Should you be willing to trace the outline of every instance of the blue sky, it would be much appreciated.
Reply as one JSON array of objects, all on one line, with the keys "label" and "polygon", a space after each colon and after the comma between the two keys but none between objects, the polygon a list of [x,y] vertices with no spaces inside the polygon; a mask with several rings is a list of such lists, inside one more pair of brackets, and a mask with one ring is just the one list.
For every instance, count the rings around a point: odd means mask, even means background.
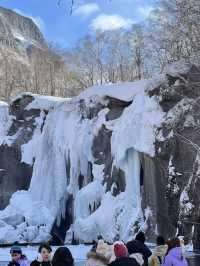
[{"label": "blue sky", "polygon": [[62,47],[70,47],[76,44],[77,41],[86,34],[94,32],[96,30],[113,30],[121,28],[128,28],[134,22],[142,21],[148,15],[152,8],[153,4],[153,0],[87,0],[77,0],[77,6],[75,6],[73,14],[71,16],[69,11],[70,7],[70,0],[62,0],[60,6],[57,5],[58,0],[1,0],[1,6],[12,9],[24,15],[32,17],[34,21],[38,24],[46,39],[51,42],[55,43]]}]

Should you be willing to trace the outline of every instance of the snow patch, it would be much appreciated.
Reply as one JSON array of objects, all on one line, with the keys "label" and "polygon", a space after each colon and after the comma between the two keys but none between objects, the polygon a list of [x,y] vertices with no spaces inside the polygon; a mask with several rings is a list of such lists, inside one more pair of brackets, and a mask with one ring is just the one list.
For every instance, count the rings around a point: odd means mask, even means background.
[{"label": "snow patch", "polygon": [[97,96],[101,98],[108,96],[114,98],[127,102],[132,101],[136,94],[137,94],[143,91],[148,88],[151,84],[152,80],[144,80],[140,81],[114,84],[107,84],[100,86],[94,86],[88,89],[81,93],[78,97],[78,99],[81,99],[90,98],[94,96]]},{"label": "snow patch", "polygon": [[1,143],[6,135],[8,129],[9,113],[9,108],[8,104],[2,101],[0,101],[0,143]]}]

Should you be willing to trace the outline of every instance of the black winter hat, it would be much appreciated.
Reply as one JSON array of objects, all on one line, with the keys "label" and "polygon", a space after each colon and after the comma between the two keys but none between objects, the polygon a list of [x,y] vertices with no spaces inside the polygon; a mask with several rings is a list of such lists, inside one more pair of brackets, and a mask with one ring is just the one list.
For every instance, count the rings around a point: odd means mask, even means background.
[{"label": "black winter hat", "polygon": [[146,237],[145,239],[145,235],[142,231],[137,234],[135,239],[141,242],[145,243]]},{"label": "black winter hat", "polygon": [[17,253],[18,254],[22,254],[22,250],[21,247],[17,246],[13,246],[12,248],[11,246],[10,253],[10,254]]}]

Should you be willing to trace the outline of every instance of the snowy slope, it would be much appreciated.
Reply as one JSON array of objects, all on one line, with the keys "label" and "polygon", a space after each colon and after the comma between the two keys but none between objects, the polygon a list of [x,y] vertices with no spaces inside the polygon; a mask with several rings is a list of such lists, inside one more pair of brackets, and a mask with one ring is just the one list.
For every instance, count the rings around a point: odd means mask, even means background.
[{"label": "snowy slope", "polygon": [[[135,225],[136,221],[141,229],[145,223],[145,218],[141,209],[139,152],[154,156],[155,129],[161,125],[163,114],[156,98],[150,98],[146,91],[162,81],[163,75],[154,79],[125,84],[107,85],[88,89],[79,96],[71,100],[67,99],[57,99],[50,97],[31,95],[34,99],[26,108],[26,110],[41,109],[40,117],[34,121],[36,125],[32,139],[21,147],[22,151],[22,161],[32,166],[34,160],[33,173],[29,191],[17,192],[13,195],[7,208],[0,212],[0,242],[26,241],[31,242],[41,241],[49,238],[49,234],[55,218],[59,219],[65,216],[65,204],[69,196],[73,194],[75,210],[74,223],[71,228],[77,238],[85,242],[89,242],[101,235],[108,241],[112,242],[117,238],[128,240],[136,230]],[[112,168],[121,169],[125,174],[126,189],[115,197],[112,192],[113,185],[111,191],[107,191],[104,177],[105,165],[97,163],[92,152],[94,140],[98,135],[102,127],[112,132],[111,143],[111,149],[113,160]],[[132,103],[125,109],[120,117],[109,122],[106,117],[109,111],[104,101],[104,105],[94,117],[88,117],[87,113],[91,108],[95,108],[107,96]],[[88,163],[92,164],[93,181],[89,180]],[[81,173],[85,178],[83,187],[79,188],[79,177]],[[83,111],[80,105],[81,99],[86,103]],[[49,112],[44,122],[44,110],[48,110]],[[16,204],[20,204],[21,208],[16,208]],[[13,224],[14,216],[16,222]],[[19,95],[23,97],[27,95]]]}]

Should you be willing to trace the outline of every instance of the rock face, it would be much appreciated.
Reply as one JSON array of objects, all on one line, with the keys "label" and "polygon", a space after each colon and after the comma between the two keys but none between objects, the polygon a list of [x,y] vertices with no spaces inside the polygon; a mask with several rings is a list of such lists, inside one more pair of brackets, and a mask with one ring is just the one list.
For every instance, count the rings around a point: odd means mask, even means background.
[{"label": "rock face", "polygon": [[[177,234],[185,236],[186,241],[193,240],[194,248],[199,249],[200,230],[199,167],[200,162],[199,151],[200,140],[199,135],[200,111],[200,71],[197,67],[187,64],[175,64],[165,69],[163,74],[147,83],[139,82],[141,89],[136,91],[139,83],[133,83],[129,89],[133,88],[133,97],[120,97],[120,88],[114,86],[106,87],[106,92],[93,88],[89,92],[71,100],[64,100],[32,95],[22,95],[13,102],[10,107],[9,125],[6,136],[2,137],[0,149],[0,176],[1,188],[0,193],[2,208],[9,204],[9,199],[15,191],[29,188],[29,193],[34,202],[40,202],[44,217],[51,216],[54,222],[46,223],[55,243],[71,242],[75,240],[83,242],[90,242],[100,235],[110,242],[120,238],[126,241],[139,230],[145,230],[150,241],[154,241],[156,233],[162,234],[167,237],[171,237]],[[24,216],[26,228],[32,232],[35,225],[40,227],[46,224],[34,220],[30,214]],[[0,218],[4,223],[10,213],[3,211]],[[24,235],[16,228],[17,240],[24,240]],[[31,238],[26,237],[26,241],[36,241],[36,235]],[[46,215],[45,206],[49,206],[51,213]],[[8,207],[13,209],[13,199]],[[14,195],[15,200],[19,201],[18,194]],[[8,226],[13,226],[7,222]]]},{"label": "rock face", "polygon": [[40,115],[40,110],[25,111],[25,107],[34,99],[30,95],[25,98],[14,101],[9,107],[10,121],[11,125],[7,133],[7,140],[1,144],[0,149],[0,170],[1,168],[0,175],[0,209],[4,208],[8,205],[11,195],[18,190],[28,189],[30,182],[32,174],[32,166],[25,163],[21,162],[21,146],[28,142],[33,137],[33,133],[35,128],[34,122],[36,118]]},{"label": "rock face", "polygon": [[158,134],[156,142],[156,155],[152,162],[156,170],[155,175],[156,180],[155,184],[157,187],[157,206],[156,211],[158,223],[158,231],[168,236],[174,234],[178,230],[180,235],[184,235],[186,240],[193,239],[194,247],[199,249],[199,236],[198,232],[199,228],[199,197],[197,196],[199,189],[199,148],[200,142],[198,129],[199,125],[200,111],[199,107],[200,77],[200,70],[194,66],[190,66],[185,73],[175,74],[168,75],[168,84],[150,92],[159,95],[161,99],[160,103],[166,114],[165,120],[162,125],[162,128],[158,129]]},{"label": "rock face", "polygon": [[0,7],[0,45],[6,46],[21,52],[25,51],[32,46],[44,47],[45,46],[45,42],[42,34],[36,25],[31,18],[25,17],[11,10]]}]

